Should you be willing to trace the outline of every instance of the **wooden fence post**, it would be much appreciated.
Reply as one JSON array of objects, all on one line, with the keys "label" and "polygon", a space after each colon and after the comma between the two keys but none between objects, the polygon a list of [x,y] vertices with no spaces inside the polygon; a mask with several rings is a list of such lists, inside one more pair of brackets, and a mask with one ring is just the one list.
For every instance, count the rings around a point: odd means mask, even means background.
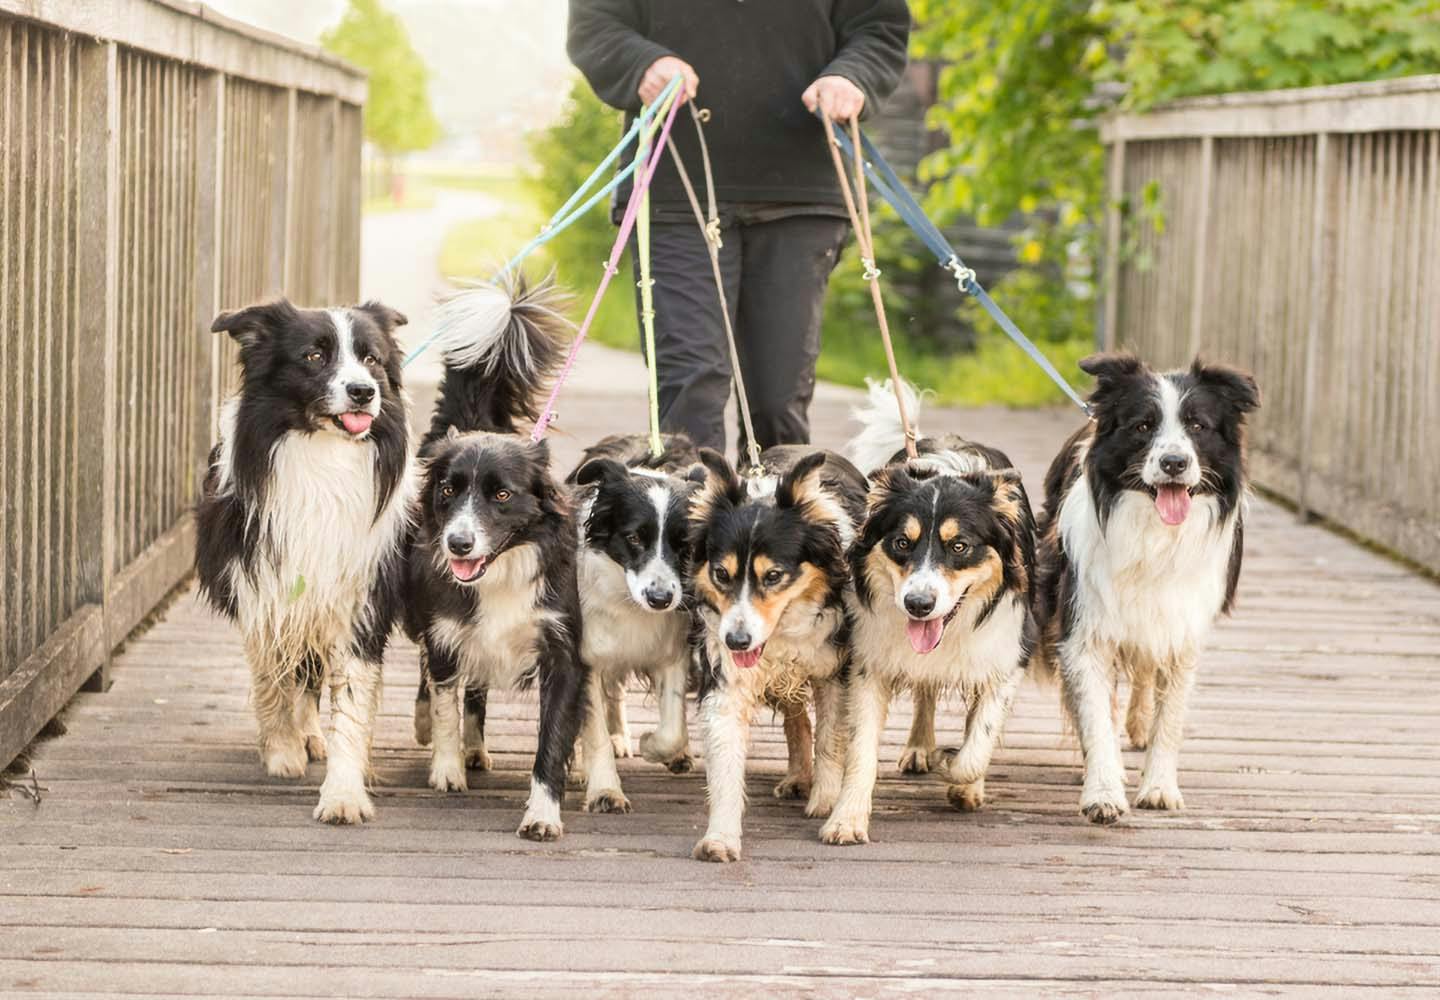
[{"label": "wooden fence post", "polygon": [[1117,341],[1117,320],[1120,291],[1119,287],[1122,226],[1122,206],[1124,191],[1125,163],[1125,140],[1117,138],[1111,147],[1108,166],[1109,170],[1106,200],[1106,238],[1104,268],[1103,306],[1099,345],[1106,351],[1114,351]]},{"label": "wooden fence post", "polygon": [[[295,245],[294,232],[296,189],[298,108],[298,90],[289,87],[285,92],[285,152],[283,166],[283,195],[278,201],[278,207],[283,214],[281,223],[276,234],[279,241],[280,274],[279,291],[294,298],[294,257]],[[301,305],[311,305],[307,301]]]},{"label": "wooden fence post", "polygon": [[1322,132],[1317,135],[1315,147],[1315,181],[1310,268],[1310,311],[1306,335],[1297,463],[1296,511],[1299,521],[1308,521],[1307,495],[1311,468],[1312,426],[1314,418],[1319,344],[1322,324],[1330,322],[1329,307],[1333,285],[1334,223],[1330,144],[1330,134]]},{"label": "wooden fence post", "polygon": [[1214,166],[1214,138],[1208,134],[1201,139],[1200,180],[1198,194],[1196,223],[1197,227],[1197,237],[1192,282],[1187,356],[1182,361],[1187,363],[1199,354],[1202,340],[1205,295],[1207,291],[1207,277],[1211,268],[1208,251],[1208,242]]},{"label": "wooden fence post", "polygon": [[[77,295],[85,307],[78,311],[78,341],[82,355],[98,361],[91,368],[103,384],[97,389],[102,417],[97,433],[79,435],[79,520],[82,542],[79,547],[78,587],[81,600],[102,606],[103,636],[110,636],[110,590],[116,570],[116,450],[118,285],[116,268],[120,230],[120,182],[118,46],[113,43],[83,45],[79,54],[80,143],[78,152],[80,237],[77,252]],[[85,684],[85,690],[104,690],[108,685],[110,650],[106,641],[101,666]]]},{"label": "wooden fence post", "polygon": [[210,446],[216,435],[219,375],[222,352],[217,349],[216,337],[209,328],[220,307],[220,292],[224,190],[225,122],[225,75],[214,71],[199,82],[196,115],[196,193],[195,325],[191,335],[198,337],[194,392],[196,400],[193,464],[197,475],[195,497],[199,498],[207,465]]}]

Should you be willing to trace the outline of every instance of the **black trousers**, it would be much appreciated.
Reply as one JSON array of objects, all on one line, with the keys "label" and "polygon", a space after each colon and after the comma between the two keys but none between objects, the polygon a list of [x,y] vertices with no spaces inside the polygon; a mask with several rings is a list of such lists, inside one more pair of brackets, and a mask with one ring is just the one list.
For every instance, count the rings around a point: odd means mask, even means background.
[{"label": "black trousers", "polygon": [[[848,222],[832,215],[751,213],[741,210],[722,212],[721,271],[757,441],[762,448],[781,443],[809,443],[808,408],[813,395],[825,290],[849,229]],[[670,221],[657,213],[651,235],[660,412],[663,430],[688,434],[697,444],[725,452],[724,410],[731,391],[731,364],[705,239],[694,221]],[[739,449],[746,447],[741,429]]]}]

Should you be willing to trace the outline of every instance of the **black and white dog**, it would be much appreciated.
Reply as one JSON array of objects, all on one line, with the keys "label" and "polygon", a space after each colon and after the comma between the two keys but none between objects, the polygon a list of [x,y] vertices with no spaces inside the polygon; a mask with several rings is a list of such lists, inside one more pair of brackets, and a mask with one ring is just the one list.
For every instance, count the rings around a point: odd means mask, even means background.
[{"label": "black and white dog", "polygon": [[[852,620],[852,662],[847,715],[850,731],[842,793],[820,833],[826,844],[867,843],[880,737],[891,700],[900,689],[916,692],[917,726],[928,726],[932,742],[935,698],[956,693],[966,700],[968,711],[962,747],[955,751],[928,752],[925,766],[949,784],[947,798],[959,809],[971,811],[983,805],[985,775],[1039,635],[1031,606],[1035,556],[1035,524],[1020,477],[1004,454],[953,435],[918,440],[918,458],[908,459],[893,391],[889,382],[871,385],[869,407],[856,413],[866,428],[856,443],[875,439],[882,425],[893,429],[886,446],[878,452],[852,451],[860,468],[882,467],[872,477],[864,523],[850,552],[853,586],[849,598]],[[907,411],[919,417],[919,397],[906,385]]]},{"label": "black and white dog", "polygon": [[1197,657],[1216,618],[1232,607],[1241,566],[1246,486],[1244,435],[1245,415],[1259,406],[1259,390],[1250,374],[1196,360],[1190,369],[1158,374],[1129,355],[1095,355],[1081,362],[1081,368],[1098,379],[1091,401],[1094,421],[1069,438],[1047,472],[1040,564],[1039,603],[1047,665],[1059,671],[1065,704],[1080,739],[1086,767],[1080,810],[1093,823],[1113,823],[1127,810],[1125,779],[1111,708],[1118,673],[1127,674],[1131,687],[1127,726],[1133,745],[1148,749],[1135,806],[1152,809],[1182,809],[1177,770],[1186,702],[1194,680]]},{"label": "black and white dog", "polygon": [[797,446],[777,446],[762,453],[763,474],[742,481],[719,453],[703,449],[700,455],[710,474],[692,509],[700,691],[709,810],[708,828],[692,853],[699,860],[726,862],[740,859],[749,729],[754,709],[764,700],[785,709],[791,771],[775,794],[787,795],[799,770],[809,771],[809,747],[799,744],[810,732],[805,704],[812,696],[815,704],[814,775],[805,815],[827,815],[839,794],[844,761],[842,703],[849,637],[843,596],[850,574],[845,556],[863,512],[866,478],[841,455]]},{"label": "black and white dog", "polygon": [[466,790],[466,731],[483,737],[483,719],[462,724],[461,705],[475,708],[467,694],[496,687],[539,688],[539,735],[528,804],[517,834],[535,840],[557,839],[563,832],[560,809],[567,769],[584,714],[587,672],[580,659],[582,624],[577,586],[574,524],[549,468],[549,446],[517,435],[517,420],[534,419],[547,382],[559,362],[567,330],[554,285],[548,281],[533,288],[480,286],[448,298],[437,314],[438,343],[446,361],[439,402],[420,452],[424,470],[420,494],[420,521],[409,559],[405,624],[410,637],[420,645],[429,699],[417,701],[417,734],[425,729],[420,713],[429,713],[432,754],[429,783],[441,792]]},{"label": "black and white dog", "polygon": [[589,709],[581,740],[589,790],[585,808],[594,811],[629,811],[614,759],[630,755],[631,746],[624,702],[626,682],[633,676],[643,677],[658,699],[659,729],[640,738],[641,755],[678,773],[691,770],[685,700],[689,675],[691,615],[685,587],[689,567],[688,516],[690,500],[706,476],[695,447],[684,435],[664,435],[661,455],[653,455],[646,435],[615,435],[589,448],[568,481],[576,486],[579,511],[579,594],[584,618],[582,658],[591,672]]},{"label": "black and white dog", "polygon": [[314,816],[327,822],[357,823],[374,816],[365,785],[370,768],[371,731],[379,702],[383,653],[401,605],[405,548],[414,493],[400,352],[391,332],[406,321],[403,315],[374,301],[353,308],[299,309],[282,300],[219,315],[212,330],[228,332],[240,345],[241,389],[221,410],[219,443],[213,451],[197,514],[196,566],[202,592],[216,609],[234,621],[244,636],[262,762],[271,776],[302,778],[308,759],[326,759],[328,746],[318,716],[321,687],[330,687],[332,716],[327,770]]}]

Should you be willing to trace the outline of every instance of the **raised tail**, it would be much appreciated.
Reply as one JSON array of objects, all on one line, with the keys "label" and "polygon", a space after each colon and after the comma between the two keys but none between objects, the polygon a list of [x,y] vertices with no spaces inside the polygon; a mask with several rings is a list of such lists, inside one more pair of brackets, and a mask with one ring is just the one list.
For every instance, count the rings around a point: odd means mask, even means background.
[{"label": "raised tail", "polygon": [[[862,430],[845,445],[844,453],[859,469],[868,474],[883,467],[905,448],[905,434],[891,379],[880,381],[867,378],[867,400],[865,405],[852,409],[852,415],[862,426]],[[902,379],[900,383],[906,411],[917,436],[921,435],[919,422],[922,394]]]},{"label": "raised tail", "polygon": [[435,345],[443,354],[445,371],[427,442],[445,435],[449,430],[515,432],[517,420],[535,421],[552,379],[562,361],[572,326],[562,312],[570,297],[550,276],[532,285],[516,272],[497,283],[478,285],[447,296],[437,308]]}]

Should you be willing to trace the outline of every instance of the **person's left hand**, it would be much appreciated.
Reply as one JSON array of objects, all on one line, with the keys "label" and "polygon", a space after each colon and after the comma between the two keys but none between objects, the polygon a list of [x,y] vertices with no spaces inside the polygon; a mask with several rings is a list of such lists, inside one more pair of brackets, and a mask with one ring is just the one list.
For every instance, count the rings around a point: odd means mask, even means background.
[{"label": "person's left hand", "polygon": [[803,93],[801,99],[807,109],[813,113],[821,109],[834,120],[846,122],[860,114],[865,102],[865,94],[853,83],[844,77],[832,75],[818,77]]}]

